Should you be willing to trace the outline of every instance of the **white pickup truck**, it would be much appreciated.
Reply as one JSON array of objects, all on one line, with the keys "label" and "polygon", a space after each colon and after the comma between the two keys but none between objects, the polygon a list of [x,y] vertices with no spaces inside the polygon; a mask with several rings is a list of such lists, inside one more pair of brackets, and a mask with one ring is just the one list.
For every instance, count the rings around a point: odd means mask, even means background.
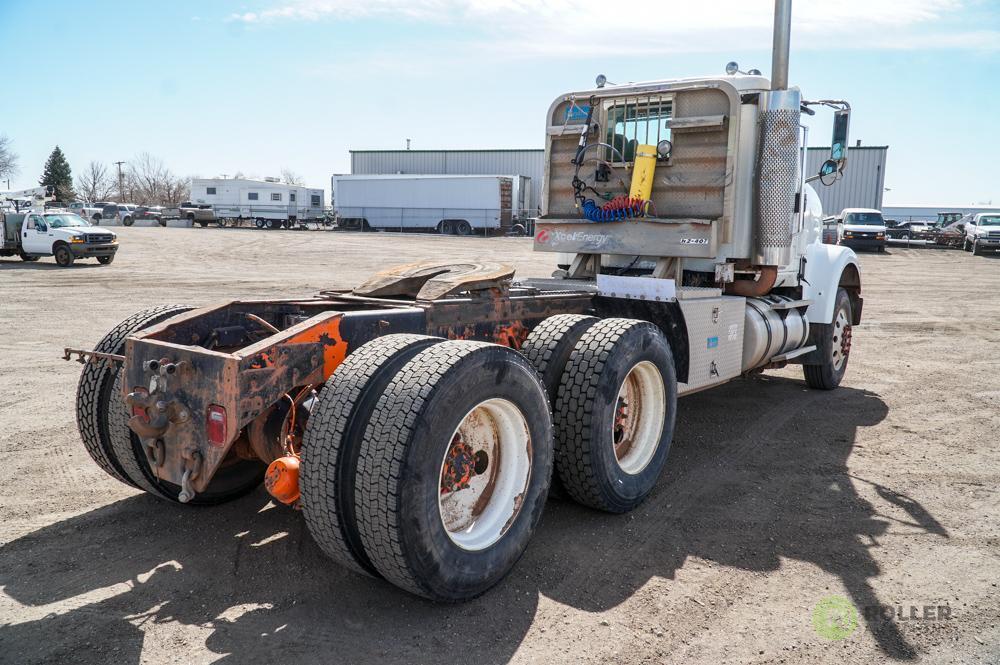
[{"label": "white pickup truck", "polygon": [[67,209],[85,219],[91,220],[95,223],[99,223],[103,216],[103,206],[84,202],[73,202],[68,205]]},{"label": "white pickup truck", "polygon": [[985,251],[1000,252],[1000,213],[976,213],[965,225],[965,237],[963,246],[966,251],[971,251],[974,255],[978,255]]},{"label": "white pickup truck", "polygon": [[105,265],[112,263],[119,246],[116,234],[107,229],[91,225],[88,221],[74,213],[66,211],[29,211],[24,213],[0,212],[0,256],[17,256],[26,261],[33,261],[45,256],[53,256],[59,266],[68,267],[77,259],[96,258],[100,264]]}]

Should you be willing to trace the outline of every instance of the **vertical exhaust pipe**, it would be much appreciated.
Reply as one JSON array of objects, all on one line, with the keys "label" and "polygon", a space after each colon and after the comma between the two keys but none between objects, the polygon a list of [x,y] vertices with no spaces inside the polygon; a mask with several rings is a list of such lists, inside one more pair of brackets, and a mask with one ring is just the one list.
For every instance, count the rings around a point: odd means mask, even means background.
[{"label": "vertical exhaust pipe", "polygon": [[771,90],[784,90],[788,88],[788,79],[791,25],[791,0],[775,0],[772,54],[771,85]]},{"label": "vertical exhaust pipe", "polygon": [[784,266],[790,262],[792,237],[795,223],[794,204],[800,178],[798,173],[799,145],[800,97],[799,89],[788,89],[788,68],[791,22],[791,0],[775,0],[772,64],[771,91],[761,94],[759,105],[759,138],[757,160],[757,177],[755,203],[756,221],[756,242],[754,262],[762,266]]}]

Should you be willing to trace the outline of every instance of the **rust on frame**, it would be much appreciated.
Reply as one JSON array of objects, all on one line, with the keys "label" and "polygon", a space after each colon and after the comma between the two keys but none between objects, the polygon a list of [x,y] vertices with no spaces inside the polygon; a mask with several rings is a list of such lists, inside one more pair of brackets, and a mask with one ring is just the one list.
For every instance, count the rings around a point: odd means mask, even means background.
[{"label": "rust on frame", "polygon": [[293,335],[285,343],[290,344],[317,343],[321,345],[323,350],[323,380],[328,379],[335,369],[345,360],[348,350],[348,345],[341,335],[340,330],[342,316],[336,316],[321,322]]}]

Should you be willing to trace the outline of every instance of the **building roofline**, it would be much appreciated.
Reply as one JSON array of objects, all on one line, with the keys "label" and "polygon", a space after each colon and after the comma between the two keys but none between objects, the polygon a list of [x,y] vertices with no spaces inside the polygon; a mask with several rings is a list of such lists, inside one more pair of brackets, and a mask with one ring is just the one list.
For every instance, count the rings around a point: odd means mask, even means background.
[{"label": "building roofline", "polygon": [[484,153],[482,152],[497,153],[528,152],[537,152],[544,153],[544,148],[525,148],[521,149],[442,149],[438,150],[432,149],[427,150],[403,149],[349,150],[350,154],[360,153],[364,154],[381,153]]}]

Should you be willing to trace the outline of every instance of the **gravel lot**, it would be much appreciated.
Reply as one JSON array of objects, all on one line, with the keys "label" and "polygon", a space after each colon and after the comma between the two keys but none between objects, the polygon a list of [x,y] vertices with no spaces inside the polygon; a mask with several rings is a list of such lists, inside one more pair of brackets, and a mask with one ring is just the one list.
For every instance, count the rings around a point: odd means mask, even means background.
[{"label": "gravel lot", "polygon": [[[237,298],[288,297],[357,283],[377,267],[426,258],[504,259],[517,265],[520,276],[548,276],[552,258],[530,253],[530,241],[231,229],[132,228],[119,229],[123,249],[109,268],[90,261],[62,270],[49,258],[34,264],[0,259],[0,462],[5,471],[0,497],[0,663],[532,662],[865,663],[887,661],[1000,663],[1000,441],[1000,260],[953,251],[892,247],[886,255],[862,254],[865,309],[844,387],[830,393],[807,391],[797,366],[681,399],[669,466],[652,497],[631,516],[607,516],[566,502],[550,501],[538,534],[508,580],[483,597],[459,606],[439,606],[412,597],[387,584],[355,576],[328,563],[311,540],[298,513],[270,504],[263,489],[221,508],[195,509],[166,505],[110,479],[88,458],[72,417],[79,366],[59,359],[63,346],[92,346],[116,323],[142,307],[171,302],[198,304]],[[841,640],[820,636],[812,624],[814,607],[829,596],[845,597],[858,613],[858,627]],[[875,617],[879,604],[903,611],[903,620]]]}]

